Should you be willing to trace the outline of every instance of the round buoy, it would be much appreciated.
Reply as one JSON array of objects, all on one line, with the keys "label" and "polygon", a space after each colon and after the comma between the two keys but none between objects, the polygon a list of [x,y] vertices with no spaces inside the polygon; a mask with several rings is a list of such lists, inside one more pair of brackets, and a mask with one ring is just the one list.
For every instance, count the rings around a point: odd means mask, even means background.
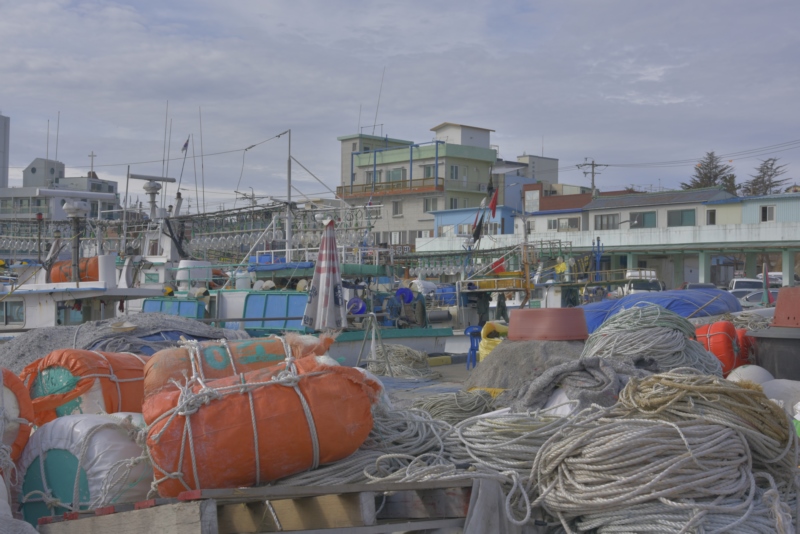
[{"label": "round buoy", "polygon": [[360,315],[366,313],[366,303],[361,299],[357,297],[353,297],[348,301],[347,306],[348,311],[355,315]]},{"label": "round buoy", "polygon": [[743,365],[733,370],[728,376],[728,380],[736,382],[747,381],[755,383],[759,385],[769,381],[774,380],[774,376],[767,370],[762,367],[755,365]]},{"label": "round buoy", "polygon": [[396,292],[396,296],[402,303],[408,304],[412,302],[413,298],[413,293],[411,289],[405,288],[399,288]]}]

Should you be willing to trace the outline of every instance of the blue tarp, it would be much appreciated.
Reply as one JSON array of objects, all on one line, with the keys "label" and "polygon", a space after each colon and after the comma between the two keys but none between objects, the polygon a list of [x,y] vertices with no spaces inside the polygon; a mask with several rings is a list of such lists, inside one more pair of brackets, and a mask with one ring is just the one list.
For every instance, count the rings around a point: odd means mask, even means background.
[{"label": "blue tarp", "polygon": [[[185,332],[170,330],[165,330],[154,334],[143,336],[137,336],[141,341],[145,342],[139,347],[136,352],[147,356],[151,356],[161,349],[148,346],[146,342],[155,342],[174,341],[176,346],[181,337],[189,340],[204,341],[213,339],[199,336],[194,336]],[[94,350],[106,340],[103,339],[89,349]]]},{"label": "blue tarp", "polygon": [[683,317],[694,318],[725,314],[742,310],[739,300],[728,292],[723,290],[708,288],[709,289],[676,290],[638,293],[618,299],[608,299],[603,301],[582,306],[584,310],[589,334],[593,332],[605,321],[623,309],[628,309],[635,306],[639,303],[650,303],[657,304]]},{"label": "blue tarp", "polygon": [[292,262],[290,263],[262,264],[257,265],[253,264],[249,265],[248,270],[250,272],[262,272],[266,271],[289,270],[313,268],[315,263],[311,262]]}]

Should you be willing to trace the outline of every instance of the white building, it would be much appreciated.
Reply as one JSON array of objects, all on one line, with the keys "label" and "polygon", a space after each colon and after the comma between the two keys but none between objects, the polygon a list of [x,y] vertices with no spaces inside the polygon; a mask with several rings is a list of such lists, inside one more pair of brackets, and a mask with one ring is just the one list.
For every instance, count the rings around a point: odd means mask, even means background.
[{"label": "white building", "polygon": [[23,187],[0,188],[0,220],[17,219],[35,219],[40,212],[45,220],[66,220],[66,214],[63,208],[68,199],[75,199],[87,202],[89,209],[88,218],[114,219],[119,216],[107,211],[119,209],[119,202],[116,182],[97,178],[97,174],[90,172],[87,176],[73,177],[65,177],[65,166],[62,162],[37,157],[23,172]]},{"label": "white building", "polygon": [[0,114],[0,188],[8,188],[9,163],[10,131],[10,118]]}]

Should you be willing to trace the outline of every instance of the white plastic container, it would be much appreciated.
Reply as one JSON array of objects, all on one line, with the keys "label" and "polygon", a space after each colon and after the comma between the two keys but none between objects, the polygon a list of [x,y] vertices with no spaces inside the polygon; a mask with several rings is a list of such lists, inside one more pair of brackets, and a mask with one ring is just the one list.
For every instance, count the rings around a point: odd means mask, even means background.
[{"label": "white plastic container", "polygon": [[178,266],[178,270],[175,278],[178,283],[178,288],[182,290],[186,290],[193,287],[205,286],[207,282],[211,280],[212,276],[212,271],[210,262],[205,261],[181,260]]}]

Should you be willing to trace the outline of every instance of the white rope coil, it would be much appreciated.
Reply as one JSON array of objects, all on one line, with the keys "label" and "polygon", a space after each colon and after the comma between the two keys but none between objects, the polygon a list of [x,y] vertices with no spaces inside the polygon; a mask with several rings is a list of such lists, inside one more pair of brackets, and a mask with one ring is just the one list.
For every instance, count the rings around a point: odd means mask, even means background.
[{"label": "white rope coil", "polygon": [[376,344],[367,369],[376,375],[383,376],[389,375],[402,378],[433,379],[439,378],[441,374],[431,370],[428,361],[428,355],[424,352],[415,350],[407,346],[394,344]]},{"label": "white rope coil", "polygon": [[704,373],[722,376],[722,368],[719,360],[691,338],[695,336],[695,328],[688,320],[655,304],[640,303],[642,305],[622,311],[611,318],[589,336],[580,358],[598,357],[607,358],[626,359],[635,363],[641,360],[653,360],[662,371],[683,367],[692,367]]},{"label": "white rope coil", "polygon": [[426,411],[435,419],[443,420],[451,424],[455,424],[471,417],[492,411],[494,402],[490,393],[482,390],[475,391],[461,391],[450,393],[443,393],[424,397],[414,402],[412,407]]}]

